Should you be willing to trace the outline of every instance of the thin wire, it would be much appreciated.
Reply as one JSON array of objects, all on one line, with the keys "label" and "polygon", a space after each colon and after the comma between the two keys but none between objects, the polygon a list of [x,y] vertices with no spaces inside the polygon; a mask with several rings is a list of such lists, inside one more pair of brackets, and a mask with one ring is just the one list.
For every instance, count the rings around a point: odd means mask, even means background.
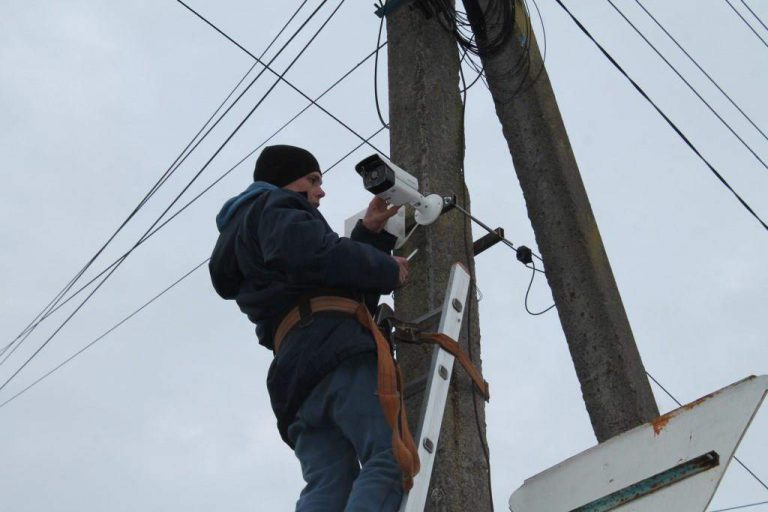
[{"label": "thin wire", "polygon": [[[461,205],[455,204],[455,208],[457,209],[469,218],[488,232],[488,233],[496,235],[502,242],[513,250],[517,253],[518,249],[508,240],[503,236],[500,235],[480,220],[475,217],[466,210]],[[541,257],[532,252],[535,257],[541,261],[543,261]],[[535,268],[535,271],[544,273],[544,271]]]},{"label": "thin wire", "polygon": [[[648,372],[646,371],[646,375],[670,398],[679,406],[677,407],[681,407],[684,405],[668,390],[654,377]],[[745,470],[764,488],[768,491],[768,485],[759,477],[737,457],[735,456],[732,458]]]},{"label": "thin wire", "polygon": [[[103,333],[91,342],[73,354],[61,363],[47,372],[4,402],[0,403],[0,409],[60,369],[125,323],[181,282],[210,260],[210,258],[206,258],[187,272],[158,294],[146,302],[144,304]],[[347,153],[324,172],[326,173],[339,164],[357,150],[365,144],[360,143]],[[368,138],[372,138],[385,129],[381,127]]]},{"label": "thin wire", "polygon": [[708,109],[739,141],[760,163],[768,171],[768,165],[752,148],[723,118],[703,97],[691,84],[649,40],[637,27],[615,4],[612,0],[607,1],[613,8],[634,30],[645,42],[667,65],[685,84]]},{"label": "thin wire", "polygon": [[[13,340],[0,351],[0,356],[4,355],[13,344],[18,342],[12,351],[0,362],[0,366],[5,363],[37,327],[45,319],[56,310],[58,305],[64,296],[76,283],[85,272],[95,261],[123,228],[148,201],[167,181],[176,171],[185,160],[188,155],[206,138],[210,131],[206,132],[194,147],[190,148],[200,135],[224,106],[255,67],[255,62],[240,79],[185,147],[131,213],[96,253],[54,297]],[[304,0],[294,12],[276,35],[262,52],[261,57],[265,55],[299,13],[308,0]],[[236,103],[242,95],[236,99]],[[214,125],[218,124],[218,120]]]},{"label": "thin wire", "polygon": [[142,311],[166,293],[179,284],[197,270],[208,262],[211,258],[207,258],[187,272],[160,292],[113,326],[59,364],[38,378],[5,401],[0,404],[0,408],[5,406],[54,373],[80,355]]},{"label": "thin wire", "polygon": [[369,142],[365,141],[365,138],[352,128],[336,116],[317,103],[289,81],[285,79],[270,67],[271,63],[264,63],[252,53],[206,18],[192,8],[181,0],[176,0],[200,19],[233,44],[261,64],[268,70],[296,92],[309,101],[315,106],[361,140],[367,143],[374,150],[386,156],[386,153],[374,146]]},{"label": "thin wire", "polygon": [[721,87],[699,63],[667,30],[647,8],[638,0],[634,0],[638,5],[654,22],[674,43],[686,56],[729,101],[742,115],[762,136],[768,142],[768,136],[753,120],[732,98],[729,94],[724,91]]},{"label": "thin wire", "polygon": [[[234,101],[208,130],[180,160],[177,157],[176,168],[182,164],[188,157],[202,142],[207,136],[231,110],[245,94],[256,82],[263,74],[265,70],[262,70],[237,97]],[[327,0],[324,0],[310,15],[293,35],[272,58],[270,64],[281,54],[306,25],[315,15]],[[0,365],[9,359],[20,346],[21,343],[31,334],[31,330],[25,333],[23,338],[5,358]],[[43,320],[52,314],[57,308],[51,310],[33,325],[32,330]],[[66,291],[68,291],[74,284],[74,279]],[[63,294],[52,303],[59,302]],[[289,21],[290,22],[295,16],[294,14]],[[118,261],[123,261],[119,257]],[[104,271],[99,275],[103,275]],[[91,283],[96,279],[92,279]]]},{"label": "thin wire", "polygon": [[[206,187],[177,211],[151,231],[138,245],[141,245],[164,227],[211,189],[241,165],[249,158],[292,123],[312,106],[311,102],[301,110],[252,150]],[[57,305],[48,315],[52,314],[65,305],[87,288],[122,260],[129,253],[125,253],[105,268],[84,285],[72,294],[65,300]],[[336,87],[345,79],[358,69],[373,56],[375,52],[371,52],[315,98],[316,102]],[[330,171],[355,151],[365,144],[361,143],[324,171],[323,175]],[[381,128],[365,139],[369,141],[385,129]],[[385,46],[388,42],[383,42],[380,48]]]},{"label": "thin wire", "polygon": [[524,306],[527,313],[533,316],[538,316],[543,314],[549,311],[554,308],[557,304],[553,304],[547,308],[539,312],[533,312],[529,309],[528,302],[529,294],[531,290],[532,286],[536,273],[535,261],[531,260],[531,266],[532,272],[530,281],[525,294]]},{"label": "thin wire", "polygon": [[381,46],[381,37],[385,16],[382,16],[380,22],[377,39],[374,63],[374,92],[375,104],[379,120],[384,128],[389,129],[389,124],[384,120],[379,103],[378,90],[378,64],[379,50]]},{"label": "thin wire", "polygon": [[761,502],[752,503],[739,506],[732,507],[712,510],[708,512],[724,512],[742,509],[768,504],[768,501],[763,501]]},{"label": "thin wire", "polygon": [[752,32],[762,43],[768,49],[768,42],[762,38],[759,34],[746,19],[731,3],[729,0],[724,0],[728,5],[738,16],[744,23]]},{"label": "thin wire", "polygon": [[768,27],[751,7],[747,4],[745,0],[741,0],[741,2],[754,17],[762,26],[766,31],[768,31]]},{"label": "thin wire", "polygon": [[742,205],[762,226],[768,232],[768,225],[749,205],[730,185],[725,179],[703,155],[698,150],[676,125],[653,101],[645,92],[626,72],[618,63],[594,38],[591,34],[560,0],[555,0],[581,30],[598,48],[603,54],[632,85],[654,108],[685,143],[705,164],[708,168],[717,178],[736,198]]},{"label": "thin wire", "polygon": [[[215,152],[155,221],[139,240],[103,279],[86,297],[76,308],[29,358],[0,386],[0,390],[4,389],[41,351],[88,301],[119,267],[125,260],[139,245],[142,240],[159,222],[217,156],[247,121],[280,82],[280,76],[236,127]],[[282,73],[283,75],[289,71],[342,6],[345,0],[341,0],[329,16]],[[285,45],[288,45],[310,20],[310,16]],[[313,16],[328,0],[323,0],[313,13]]]}]

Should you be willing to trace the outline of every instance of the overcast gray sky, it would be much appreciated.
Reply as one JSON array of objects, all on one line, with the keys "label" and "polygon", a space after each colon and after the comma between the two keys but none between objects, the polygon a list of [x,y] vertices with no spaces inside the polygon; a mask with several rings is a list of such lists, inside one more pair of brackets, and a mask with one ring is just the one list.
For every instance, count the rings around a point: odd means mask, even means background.
[{"label": "overcast gray sky", "polygon": [[[250,59],[174,2],[27,1],[4,1],[0,27],[0,151],[2,155],[0,283],[0,348],[10,342],[112,233],[250,66]],[[264,384],[271,355],[257,344],[250,324],[232,303],[217,298],[203,268],[157,302],[36,387],[0,409],[0,509],[13,511],[290,510],[302,485],[298,464],[277,435]],[[767,374],[768,235],[551,0],[539,2],[546,30],[548,71],[646,368],[685,403],[752,374]],[[533,318],[524,312],[523,299],[530,274],[504,246],[497,246],[477,259],[484,374],[495,390],[487,411],[494,494],[499,511],[524,479],[595,443],[556,312]],[[86,344],[209,255],[217,233],[212,219],[223,201],[243,189],[251,178],[253,156],[138,250],[46,348],[0,395],[0,403]],[[605,2],[569,2],[574,12],[764,219],[768,216],[768,171],[731,136]],[[722,0],[649,1],[644,3],[759,125],[768,131],[768,50]],[[487,90],[479,84],[468,92],[466,172],[475,214],[492,226],[503,226],[512,242],[536,247],[523,199]],[[287,77],[313,97],[374,48],[378,23],[369,2],[348,1]],[[274,80],[266,75],[98,260],[90,277],[125,251],[174,198]],[[300,2],[196,1],[192,4],[254,53],[260,52]],[[293,91],[280,84],[184,197],[189,198],[219,176],[307,103]],[[631,0],[617,1],[763,159],[768,159],[768,144],[674,47]],[[355,137],[316,109],[310,109],[275,141],[308,147],[326,167],[357,145]],[[321,102],[366,137],[379,128],[373,98],[373,65],[370,61]],[[362,148],[327,176],[323,212],[335,228],[369,201],[352,167],[371,150]],[[768,492],[735,465],[727,474],[712,508],[768,500]],[[768,411],[759,412],[739,451],[740,458],[766,481],[768,477]],[[65,308],[42,325],[0,369],[3,382],[53,331],[72,309]],[[551,305],[546,281],[537,278],[530,299],[534,310]],[[283,69],[310,33],[305,31],[275,64]],[[760,0],[746,2],[767,21],[768,5]],[[672,410],[673,402],[654,388],[661,409]],[[372,141],[386,151],[389,140],[384,132]],[[386,72],[379,83],[386,113]],[[325,17],[338,1],[330,1],[319,15]],[[768,33],[752,18],[756,30],[768,41]],[[320,1],[309,1],[305,14]]]}]

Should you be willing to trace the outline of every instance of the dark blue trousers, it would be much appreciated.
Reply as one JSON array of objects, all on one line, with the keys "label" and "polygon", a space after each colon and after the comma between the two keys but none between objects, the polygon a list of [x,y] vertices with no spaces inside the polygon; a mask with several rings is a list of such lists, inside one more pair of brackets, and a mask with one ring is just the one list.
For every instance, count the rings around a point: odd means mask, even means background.
[{"label": "dark blue trousers", "polygon": [[403,493],[401,472],[392,454],[391,445],[392,432],[383,415],[376,392],[377,388],[377,374],[376,357],[373,353],[357,356],[346,361],[319,383],[302,405],[296,419],[288,428],[288,435],[295,446],[295,453],[300,462],[306,484],[296,505],[296,512],[397,512]]}]

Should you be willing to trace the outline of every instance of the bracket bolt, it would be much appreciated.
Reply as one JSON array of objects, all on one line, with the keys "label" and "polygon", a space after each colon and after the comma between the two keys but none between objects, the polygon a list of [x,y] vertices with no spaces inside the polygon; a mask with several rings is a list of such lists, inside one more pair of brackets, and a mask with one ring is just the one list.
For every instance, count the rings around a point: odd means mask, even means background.
[{"label": "bracket bolt", "polygon": [[447,368],[442,365],[440,365],[438,371],[439,376],[441,377],[445,380],[447,380],[448,376],[448,372]]},{"label": "bracket bolt", "polygon": [[454,309],[458,312],[461,312],[463,308],[463,304],[462,303],[459,299],[455,298],[452,301],[452,305]]},{"label": "bracket bolt", "polygon": [[431,454],[434,450],[434,444],[429,438],[425,438],[423,442],[423,445],[427,452]]}]

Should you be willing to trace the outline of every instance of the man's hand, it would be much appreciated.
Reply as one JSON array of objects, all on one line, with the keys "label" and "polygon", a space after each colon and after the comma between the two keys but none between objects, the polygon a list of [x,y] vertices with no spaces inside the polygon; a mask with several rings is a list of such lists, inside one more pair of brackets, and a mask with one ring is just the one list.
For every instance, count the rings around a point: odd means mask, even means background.
[{"label": "man's hand", "polygon": [[398,288],[403,286],[407,282],[409,273],[409,261],[405,257],[395,256],[391,257],[398,263],[399,267],[399,273]]},{"label": "man's hand", "polygon": [[375,196],[369,204],[367,211],[363,220],[363,226],[369,231],[375,233],[380,233],[389,219],[395,215],[396,215],[400,208],[400,206],[396,207],[391,207],[382,199],[377,196]]}]

